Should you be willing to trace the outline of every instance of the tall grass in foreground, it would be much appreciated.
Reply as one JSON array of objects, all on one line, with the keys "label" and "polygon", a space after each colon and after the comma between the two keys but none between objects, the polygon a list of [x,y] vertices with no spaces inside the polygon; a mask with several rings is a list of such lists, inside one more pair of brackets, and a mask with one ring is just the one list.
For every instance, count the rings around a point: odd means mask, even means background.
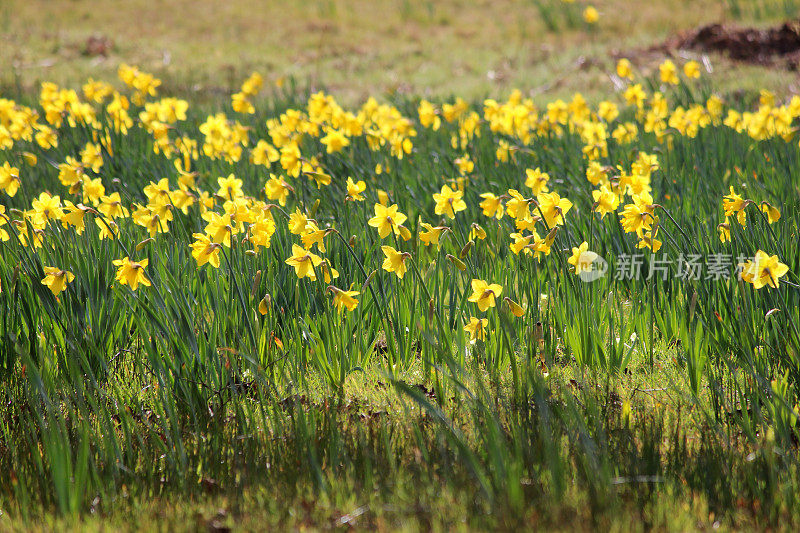
[{"label": "tall grass in foreground", "polygon": [[[384,383],[398,392],[400,401],[391,411],[373,412],[347,401],[304,394],[271,394],[272,381],[260,373],[244,385],[233,377],[243,369],[232,364],[227,386],[217,392],[219,403],[195,401],[208,391],[188,380],[179,385],[169,368],[153,367],[147,374],[154,384],[144,391],[139,389],[140,376],[130,374],[136,364],[128,357],[110,380],[100,387],[86,361],[68,361],[69,377],[54,379],[26,360],[26,380],[4,394],[4,404],[19,406],[6,416],[3,428],[4,510],[33,519],[41,510],[56,509],[70,517],[90,509],[103,514],[125,513],[129,502],[224,495],[235,508],[259,497],[292,503],[300,498],[328,498],[337,506],[368,504],[367,525],[379,515],[398,524],[417,516],[414,505],[437,505],[441,498],[455,502],[472,527],[484,525],[558,524],[565,509],[575,509],[577,520],[595,526],[614,520],[616,513],[637,513],[643,523],[670,524],[669,511],[658,506],[662,497],[676,503],[698,497],[723,516],[738,508],[757,509],[755,523],[792,519],[797,511],[797,468],[790,445],[768,438],[754,439],[731,454],[731,435],[697,413],[688,417],[665,409],[632,413],[600,375],[580,383],[557,376],[544,379],[536,360],[517,363],[514,381],[494,382],[477,368],[467,379],[442,372],[436,392],[385,376]],[[273,510],[275,523],[292,523],[287,508]],[[429,519],[440,528],[459,516],[443,515]],[[380,510],[389,503],[394,511]]]}]

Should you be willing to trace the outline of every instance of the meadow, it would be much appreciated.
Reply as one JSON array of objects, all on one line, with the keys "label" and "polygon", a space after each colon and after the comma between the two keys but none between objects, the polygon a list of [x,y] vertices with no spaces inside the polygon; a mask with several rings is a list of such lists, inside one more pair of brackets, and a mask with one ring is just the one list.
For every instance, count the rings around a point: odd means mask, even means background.
[{"label": "meadow", "polygon": [[[395,95],[444,99],[460,96],[470,101],[506,95],[516,88],[527,92],[540,106],[555,98],[567,99],[577,90],[595,104],[619,89],[608,75],[619,57],[628,58],[643,70],[656,69],[664,52],[648,50],[682,31],[706,24],[720,22],[762,27],[798,17],[799,0],[605,0],[594,2],[582,0],[311,0],[299,2],[232,0],[225,2],[181,0],[154,3],[149,0],[4,0],[0,6],[0,86],[8,92],[35,93],[45,80],[75,89],[88,78],[113,80],[119,63],[133,64],[160,77],[164,92],[214,107],[220,99],[238,90],[238,86],[253,70],[261,73],[269,83],[291,77],[336,95],[339,102],[356,108],[368,98]],[[765,87],[782,94],[797,92],[795,72],[763,65],[738,63],[717,55],[707,76],[722,96],[756,92]],[[583,10],[592,3],[600,19],[589,25],[583,18]],[[674,50],[680,58],[701,60],[701,52]]]},{"label": "meadow", "polygon": [[[673,57],[645,67],[621,57],[599,70],[613,88],[561,97],[508,90],[501,97],[479,98],[485,86],[464,87],[464,97],[388,91],[364,81],[377,97],[349,93],[342,99],[292,78],[235,72],[236,82],[196,98],[143,67],[122,63],[110,75],[35,84],[18,77],[14,95],[0,100],[0,530],[249,530],[282,529],[475,530],[794,530],[800,518],[800,388],[800,147],[797,134],[800,97],[766,86],[743,95],[726,92],[708,60]],[[585,6],[577,4],[551,24],[590,32]]]}]

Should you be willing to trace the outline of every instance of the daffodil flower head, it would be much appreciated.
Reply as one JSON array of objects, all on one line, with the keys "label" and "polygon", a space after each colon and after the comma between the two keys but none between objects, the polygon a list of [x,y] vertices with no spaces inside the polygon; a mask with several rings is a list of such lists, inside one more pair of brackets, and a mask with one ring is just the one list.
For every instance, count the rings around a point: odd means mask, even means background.
[{"label": "daffodil flower head", "polygon": [[322,263],[322,258],[296,244],[292,244],[292,255],[284,261],[285,263],[293,267],[299,279],[307,277],[314,282],[317,278],[315,268]]},{"label": "daffodil flower head", "polygon": [[351,312],[355,310],[359,302],[355,297],[359,295],[359,291],[344,290],[331,286],[329,288],[333,294],[333,303],[337,310],[340,312],[346,311]]},{"label": "daffodil flower head", "polygon": [[465,325],[463,329],[470,334],[470,343],[473,344],[478,340],[485,340],[486,336],[486,328],[488,324],[488,319],[484,318],[471,317],[469,323]]},{"label": "daffodil flower head", "polygon": [[49,266],[45,266],[43,269],[46,275],[44,279],[42,279],[41,283],[49,288],[54,295],[57,296],[66,289],[66,285],[74,281],[75,277],[72,272]]},{"label": "daffodil flower head", "polygon": [[568,259],[568,263],[574,267],[575,274],[579,275],[584,272],[588,272],[592,270],[592,266],[594,262],[598,257],[598,253],[588,250],[588,244],[585,240],[579,247],[572,247],[572,254]]},{"label": "daffodil flower head", "polygon": [[466,203],[463,199],[463,192],[459,190],[453,190],[447,185],[443,185],[440,192],[433,194],[433,198],[436,203],[435,208],[435,213],[439,215],[445,215],[451,219],[455,219],[455,213],[465,210],[467,207]]},{"label": "daffodil flower head", "polygon": [[496,303],[496,298],[502,294],[503,289],[501,285],[497,284],[490,284],[483,280],[477,279],[472,279],[471,286],[473,293],[469,296],[468,301],[472,302],[477,304],[480,311],[483,312],[491,307],[495,307]]},{"label": "daffodil flower head", "polygon": [[377,228],[381,239],[385,238],[393,231],[399,234],[397,227],[403,224],[407,219],[406,215],[400,212],[396,204],[387,207],[377,202],[374,207],[375,216],[368,220],[368,224],[372,227]]},{"label": "daffodil flower head", "polygon": [[789,271],[788,266],[780,262],[777,255],[770,256],[762,250],[758,250],[753,259],[742,265],[741,278],[744,281],[753,285],[755,289],[759,289],[765,286],[769,286],[773,288],[778,288],[780,278],[784,276]]},{"label": "daffodil flower head", "polygon": [[410,256],[410,254],[406,252],[401,252],[390,246],[382,246],[381,249],[385,257],[382,267],[385,270],[389,272],[393,272],[401,279],[403,278],[407,270],[407,266],[405,262]]},{"label": "daffodil flower head", "polygon": [[143,259],[137,262],[132,261],[128,256],[122,259],[113,261],[113,265],[117,267],[116,279],[120,284],[129,286],[134,291],[137,289],[139,284],[146,286],[152,285],[145,274],[145,269],[148,265],[148,259]]}]

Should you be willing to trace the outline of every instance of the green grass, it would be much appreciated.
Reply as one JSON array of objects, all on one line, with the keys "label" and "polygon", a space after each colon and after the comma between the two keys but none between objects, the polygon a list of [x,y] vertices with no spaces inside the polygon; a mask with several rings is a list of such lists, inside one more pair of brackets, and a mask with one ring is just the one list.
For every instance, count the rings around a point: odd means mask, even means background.
[{"label": "green grass", "polygon": [[[365,375],[342,402],[307,390],[298,401],[265,402],[269,420],[260,428],[282,429],[282,436],[249,435],[243,440],[239,417],[232,433],[215,425],[204,430],[208,443],[189,445],[186,472],[168,481],[138,479],[121,485],[116,494],[96,497],[81,514],[5,519],[4,527],[112,529],[202,529],[215,522],[243,529],[345,526],[345,522],[360,529],[448,529],[517,528],[523,525],[556,529],[672,530],[705,529],[719,521],[724,529],[762,527],[792,518],[791,494],[780,494],[796,483],[797,472],[775,458],[774,442],[734,445],[695,412],[696,405],[681,400],[681,390],[671,387],[652,389],[652,383],[674,383],[676,372],[656,372],[633,367],[629,378],[569,378],[569,369],[550,378],[546,386],[536,376],[516,391],[529,405],[520,404],[507,385],[491,392],[492,398],[446,402],[443,413],[433,407],[418,409],[427,399],[413,391],[400,395],[375,385],[380,369]],[[158,437],[149,426],[138,425],[142,462]],[[220,452],[214,442],[230,453],[230,463],[214,465]],[[621,403],[629,400],[633,408],[629,418],[623,417]],[[252,415],[252,400],[239,400]],[[769,471],[776,479],[757,481]],[[415,384],[413,373],[399,377]],[[503,427],[500,434],[486,432]]]},{"label": "green grass", "polygon": [[[242,200],[263,220],[264,184],[271,171],[292,185],[286,206],[270,209],[276,225],[269,247],[257,249],[239,233],[221,250],[220,267],[197,266],[189,244],[207,228],[198,201],[182,213],[171,196],[174,217],[167,232],[153,234],[126,216],[118,219],[119,238],[99,240],[99,226],[110,220],[89,210],[83,234],[55,219],[42,222],[30,211],[44,190],[75,202],[93,202],[60,182],[58,166],[94,140],[103,144],[101,168],[84,172],[121,196],[122,204],[149,203],[144,188],[164,177],[176,195],[180,176],[164,146],[155,151],[152,125],[131,105],[134,122],[126,134],[113,127],[105,106],[95,104],[97,123],[56,126],[59,146],[45,149],[33,139],[18,138],[0,157],[20,169],[21,188],[13,197],[0,192],[9,240],[0,244],[0,529],[200,529],[225,525],[254,530],[266,528],[461,529],[795,529],[798,518],[797,414],[800,343],[799,144],[776,135],[760,140],[710,119],[693,133],[677,120],[660,139],[644,130],[644,118],[628,105],[609,126],[632,120],[640,131],[629,145],[609,137],[601,163],[629,170],[640,152],[657,155],[659,167],[650,178],[663,248],[644,262],[688,253],[752,258],[758,249],[777,255],[789,268],[778,287],[757,290],[744,281],[679,278],[578,280],[566,260],[584,239],[614,267],[639,241],[621,226],[622,206],[603,218],[594,212],[580,119],[535,119],[529,134],[493,130],[483,102],[473,101],[461,117],[434,130],[419,123],[418,100],[398,96],[365,124],[380,134],[348,134],[349,146],[329,153],[312,127],[296,139],[304,157],[332,178],[328,186],[306,171],[293,179],[282,162],[256,166],[248,158],[258,139],[280,144],[272,119],[293,110],[307,117],[315,112],[305,90],[286,89],[261,96],[252,115],[234,113],[227,98],[189,107],[187,119],[174,121],[166,134],[172,148],[180,135],[199,141],[200,152],[189,159],[197,181],[188,192],[217,194],[213,209],[224,210],[218,178],[233,174],[242,181]],[[515,255],[509,246],[516,222],[481,215],[479,193],[525,192],[525,169],[540,167],[551,175],[550,188],[573,201],[546,257]],[[297,209],[335,231],[324,236],[325,257],[341,274],[331,283],[298,278],[285,261],[300,238],[289,229],[286,214]],[[220,110],[249,128],[250,142],[230,145],[221,156],[204,155],[201,125]],[[435,213],[432,195],[459,176],[456,159],[468,154],[475,165],[463,190],[467,208],[452,218]],[[381,189],[407,214],[410,239],[391,235],[383,239],[368,224]],[[681,115],[676,108],[705,103],[714,85],[706,79],[664,88],[672,119]],[[731,242],[720,242],[717,230],[729,185],[756,203],[746,206],[747,226],[731,223]],[[515,317],[501,298],[484,313],[469,299],[473,277],[502,285],[503,294],[526,307],[523,317]],[[153,286],[131,290],[115,281],[113,259],[149,259],[145,272]],[[341,314],[332,304],[328,284],[361,291],[355,311]],[[382,268],[386,243],[410,254],[404,279]],[[41,283],[48,265],[71,271],[75,277],[57,297]],[[421,222],[449,226],[440,250],[420,243]],[[402,160],[391,153],[393,134],[410,124],[417,132]],[[488,318],[487,339],[472,344],[463,327],[472,316]],[[365,202],[346,201],[346,177],[366,181]],[[765,200],[783,214],[773,225],[757,208]],[[36,225],[42,233],[42,247],[22,243]],[[501,140],[516,148],[513,160],[498,159]],[[325,129],[342,117],[337,110],[316,120]],[[542,238],[552,230],[541,211],[536,228]],[[654,76],[640,77],[649,92],[661,86]],[[480,136],[466,134],[472,110]],[[470,237],[473,222],[486,230],[486,238]],[[36,154],[37,164],[27,166],[25,152]],[[435,101],[441,117],[448,102]],[[731,100],[725,110],[746,104]]]},{"label": "green grass", "polygon": [[[644,70],[653,69],[664,57],[644,51],[680,31],[713,22],[738,20],[743,23],[770,24],[784,17],[782,10],[769,8],[778,1],[734,2],[727,0],[672,0],[660,2],[632,2],[628,0],[603,0],[595,3],[602,16],[594,28],[582,23],[581,10],[591,2],[564,3],[560,0],[504,0],[489,2],[436,1],[416,2],[321,0],[300,3],[262,2],[256,10],[249,1],[233,0],[222,5],[212,2],[173,1],[155,8],[147,1],[74,0],[66,3],[9,1],[0,6],[0,64],[4,65],[0,80],[6,87],[37,88],[41,80],[74,86],[89,77],[110,80],[121,62],[135,64],[162,77],[171,91],[203,99],[234,91],[238,81],[256,69],[271,82],[291,76],[332,92],[351,105],[375,95],[390,94],[443,97],[458,95],[470,99],[501,95],[519,87],[542,101],[582,91],[594,102],[616,89],[609,76],[615,57],[629,56]],[[797,93],[792,72],[732,63],[722,57],[712,56],[713,80],[724,94],[767,86],[784,94]],[[104,36],[112,43],[107,57],[84,55],[88,38]]]}]

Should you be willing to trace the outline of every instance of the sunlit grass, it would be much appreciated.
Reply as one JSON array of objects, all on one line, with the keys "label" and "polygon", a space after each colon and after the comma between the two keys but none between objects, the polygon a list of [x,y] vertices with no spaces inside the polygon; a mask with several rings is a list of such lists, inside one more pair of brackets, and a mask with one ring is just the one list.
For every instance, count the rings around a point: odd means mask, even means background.
[{"label": "sunlit grass", "polygon": [[[591,105],[580,95],[539,105],[516,91],[503,100],[372,98],[351,109],[327,94],[267,82],[258,74],[237,80],[230,96],[201,106],[166,93],[161,79],[134,67],[119,68],[117,85],[94,80],[73,91],[47,83],[24,104],[5,99],[0,107],[0,238],[0,416],[0,508],[15,524],[70,523],[95,514],[114,524],[164,501],[170,517],[137,517],[145,528],[162,519],[180,528],[187,513],[251,528],[355,525],[366,528],[662,527],[672,529],[779,526],[797,519],[798,364],[800,338],[799,147],[794,133],[800,102],[761,91],[753,102],[720,99],[705,72],[679,59],[647,69],[609,68],[620,90]],[[691,256],[705,270],[695,278],[680,269]],[[642,275],[619,275],[634,254]],[[603,259],[610,267],[604,276],[588,280]],[[219,503],[226,511],[215,518],[206,506]],[[723,262],[718,276],[709,274],[712,262]]]},{"label": "sunlit grass", "polygon": [[[379,93],[446,98],[455,94],[471,99],[497,95],[519,86],[543,101],[553,97],[565,97],[580,89],[592,102],[601,99],[615,87],[606,74],[618,55],[634,56],[643,67],[654,68],[663,57],[643,51],[682,30],[731,19],[730,5],[740,5],[742,23],[766,24],[781,19],[780,11],[767,16],[747,9],[751,3],[726,0],[640,2],[609,0],[595,3],[601,18],[589,28],[580,15],[589,2],[566,3],[561,0],[504,0],[497,2],[410,2],[333,0],[293,3],[261,2],[256,10],[249,1],[213,2],[174,1],[156,7],[144,0],[125,2],[77,0],[65,3],[9,1],[0,6],[0,64],[4,65],[0,80],[6,88],[36,89],[42,80],[74,86],[89,77],[112,77],[121,62],[133,63],[158,74],[172,91],[208,100],[234,90],[238,81],[256,69],[272,81],[289,76],[308,81],[316,87],[334,91],[345,103],[354,104]],[[714,78],[720,90],[729,95],[749,85],[765,84],[782,93],[791,92],[795,78],[791,72],[739,65],[714,57]],[[94,36],[108,39],[107,56],[86,55],[87,40]],[[781,0],[760,0],[758,4],[778,4]]]}]

